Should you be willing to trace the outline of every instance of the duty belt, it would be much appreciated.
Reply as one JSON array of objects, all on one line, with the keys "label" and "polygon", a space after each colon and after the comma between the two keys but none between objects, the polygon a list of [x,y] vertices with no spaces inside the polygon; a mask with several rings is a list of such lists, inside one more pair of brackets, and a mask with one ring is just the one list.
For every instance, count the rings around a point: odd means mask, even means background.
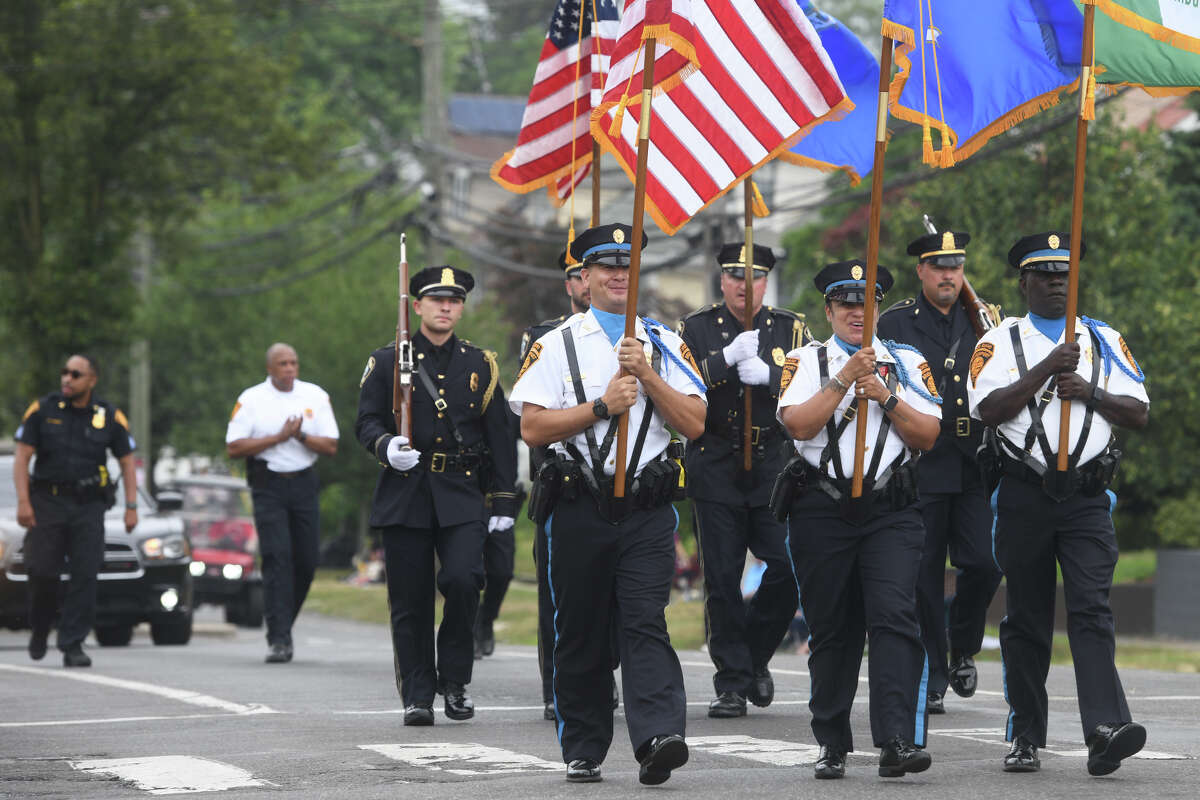
[{"label": "duty belt", "polygon": [[300,470],[287,472],[283,472],[267,469],[268,476],[275,477],[289,479],[296,478],[305,476],[313,472],[314,468],[311,466]]},{"label": "duty belt", "polygon": [[67,496],[86,499],[92,496],[99,498],[103,492],[103,488],[98,484],[81,486],[76,482],[55,482],[43,479],[33,478],[30,486],[35,490],[45,492],[54,496]]},{"label": "duty belt", "polygon": [[419,461],[430,473],[457,472],[466,472],[480,468],[482,461],[480,455],[475,453],[443,452],[422,452]]},{"label": "duty belt", "polygon": [[[732,443],[739,448],[744,440],[744,427],[736,420],[731,420],[728,427],[717,426],[705,432]],[[782,434],[777,426],[751,426],[751,446],[756,447],[765,447],[775,441],[782,439]]]},{"label": "duty belt", "polygon": [[971,432],[971,418],[968,416],[955,417],[955,435],[960,438],[970,437]]}]

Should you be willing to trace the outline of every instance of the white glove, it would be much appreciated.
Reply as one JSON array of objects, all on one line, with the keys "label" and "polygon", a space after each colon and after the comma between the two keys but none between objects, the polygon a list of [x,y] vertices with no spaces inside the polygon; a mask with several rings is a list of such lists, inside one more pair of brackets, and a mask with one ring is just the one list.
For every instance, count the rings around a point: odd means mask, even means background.
[{"label": "white glove", "polygon": [[759,345],[758,341],[759,331],[755,329],[741,333],[728,345],[722,351],[727,365],[732,366],[745,360],[757,356]]},{"label": "white glove", "polygon": [[768,365],[757,356],[737,363],[737,369],[739,378],[744,385],[766,385],[769,381],[770,373]]},{"label": "white glove", "polygon": [[409,442],[407,437],[397,435],[389,441],[386,453],[389,464],[395,469],[402,472],[407,472],[417,465],[421,455],[420,451],[413,449],[404,449]]},{"label": "white glove", "polygon": [[506,531],[512,528],[515,523],[515,518],[507,516],[490,516],[488,523],[488,532]]}]

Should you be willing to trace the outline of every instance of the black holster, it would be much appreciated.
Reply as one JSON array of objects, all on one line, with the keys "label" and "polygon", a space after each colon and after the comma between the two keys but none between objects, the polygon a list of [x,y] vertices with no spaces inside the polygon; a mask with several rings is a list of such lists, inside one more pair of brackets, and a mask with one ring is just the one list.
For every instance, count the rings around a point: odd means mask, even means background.
[{"label": "black holster", "polygon": [[577,464],[562,456],[554,455],[542,463],[533,479],[528,502],[528,517],[540,526],[550,517],[560,499],[572,501],[578,498],[583,482],[582,472]]},{"label": "black holster", "polygon": [[636,507],[644,509],[656,508],[669,503],[673,500],[680,484],[681,466],[675,461],[669,458],[648,463],[636,479]]},{"label": "black holster", "polygon": [[977,451],[977,461],[980,472],[981,479],[989,495],[996,489],[1004,472],[1004,457],[999,440],[995,430],[989,427],[984,429],[981,443]]},{"label": "black holster", "polygon": [[787,520],[794,502],[804,494],[808,487],[807,477],[809,466],[802,456],[797,455],[790,459],[782,471],[777,477],[772,488],[769,506],[772,513],[778,521],[783,522]]},{"label": "black holster", "polygon": [[1080,469],[1080,483],[1079,490],[1082,495],[1089,497],[1095,497],[1104,493],[1111,485],[1119,468],[1122,457],[1122,452],[1111,448],[1109,451],[1097,457]]},{"label": "black holster", "polygon": [[251,456],[246,458],[246,477],[248,486],[252,489],[262,489],[266,487],[268,480],[268,473],[267,460]]},{"label": "black holster", "polygon": [[683,441],[673,436],[666,449],[666,453],[669,459],[677,465],[678,469],[677,479],[670,500],[679,501],[686,499],[687,472],[684,466],[685,448]]}]

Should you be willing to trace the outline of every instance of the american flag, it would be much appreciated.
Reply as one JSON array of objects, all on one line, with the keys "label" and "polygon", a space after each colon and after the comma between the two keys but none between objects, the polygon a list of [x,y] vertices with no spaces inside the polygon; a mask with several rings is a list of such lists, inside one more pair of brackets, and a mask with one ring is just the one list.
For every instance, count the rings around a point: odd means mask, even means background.
[{"label": "american flag", "polygon": [[816,31],[795,0],[628,0],[600,105],[593,114],[592,133],[633,180],[635,175],[644,38],[656,37],[656,48],[646,198],[647,209],[660,228],[672,235],[688,220],[766,162],[788,150],[817,123],[853,108]]},{"label": "american flag", "polygon": [[493,165],[490,176],[509,191],[524,193],[546,185],[555,205],[561,205],[589,172],[593,142],[589,126],[591,112],[600,99],[609,60],[619,28],[618,0],[557,0],[535,74],[516,147]]}]

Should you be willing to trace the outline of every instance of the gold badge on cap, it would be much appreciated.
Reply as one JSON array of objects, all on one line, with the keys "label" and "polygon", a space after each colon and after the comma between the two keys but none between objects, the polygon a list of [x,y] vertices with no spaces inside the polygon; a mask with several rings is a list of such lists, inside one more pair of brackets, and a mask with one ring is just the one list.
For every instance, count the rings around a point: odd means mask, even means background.
[{"label": "gold badge on cap", "polygon": [[625,240],[625,235],[622,229],[618,228],[613,231],[613,241],[618,244],[622,244]]},{"label": "gold badge on cap", "polygon": [[864,272],[861,266],[856,264],[851,269],[851,277],[855,280],[860,280],[863,278]]},{"label": "gold badge on cap", "polygon": [[950,250],[955,249],[955,243],[954,234],[948,231],[943,233],[942,240],[942,250]]},{"label": "gold badge on cap", "polygon": [[741,248],[739,255],[739,262],[743,265],[747,265],[746,247],[744,244]]},{"label": "gold badge on cap", "polygon": [[451,286],[455,285],[454,272],[452,268],[447,267],[442,269],[440,281],[441,284]]},{"label": "gold badge on cap", "polygon": [[1048,238],[1048,245],[1050,249],[1059,249],[1061,241],[1059,237],[1055,234],[1051,234]]},{"label": "gold badge on cap", "polygon": [[775,347],[772,351],[772,359],[777,366],[783,366],[786,360],[785,353],[781,347]]},{"label": "gold badge on cap", "polygon": [[471,391],[477,391],[479,386],[479,375],[475,372],[471,372],[469,380],[469,387]]}]

